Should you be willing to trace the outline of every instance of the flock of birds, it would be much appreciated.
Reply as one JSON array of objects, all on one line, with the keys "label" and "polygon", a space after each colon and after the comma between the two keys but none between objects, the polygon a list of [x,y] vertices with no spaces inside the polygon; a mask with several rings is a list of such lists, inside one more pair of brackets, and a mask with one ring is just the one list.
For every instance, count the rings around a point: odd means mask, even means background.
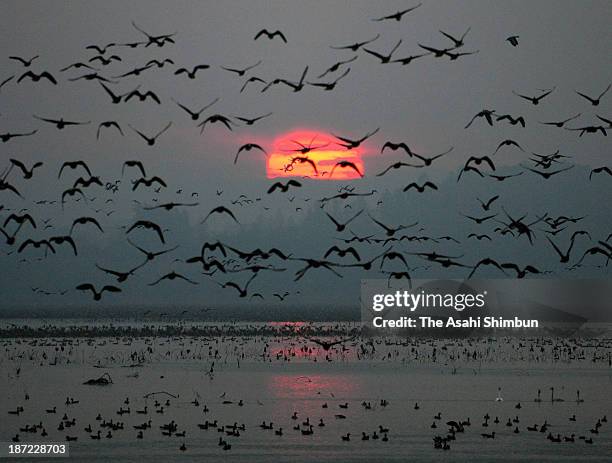
[{"label": "flock of birds", "polygon": [[[81,237],[108,234],[123,205],[137,205],[139,218],[120,224],[123,246],[136,256],[131,264],[90,262],[91,273],[66,288],[31,286],[32,292],[44,296],[65,296],[77,291],[98,302],[126,291],[126,282],[170,256],[185,244],[172,241],[173,232],[160,216],[179,210],[198,210],[200,225],[214,223],[243,228],[240,208],[251,207],[267,211],[265,198],[286,196],[289,210],[294,206],[296,214],[309,205],[337,235],[322,254],[304,255],[283,247],[246,248],[215,237],[200,244],[185,258],[177,258],[147,283],[151,287],[177,282],[190,288],[208,281],[240,299],[282,303],[302,291],[297,284],[311,272],[322,271],[341,279],[348,271],[367,272],[410,283],[419,269],[461,270],[467,279],[484,274],[520,278],[554,273],[558,268],[544,268],[537,262],[464,255],[464,244],[518,240],[531,247],[541,233],[545,238],[544,251],[558,260],[559,267],[570,272],[590,265],[604,271],[612,257],[612,233],[586,228],[587,216],[569,210],[559,216],[513,211],[492,187],[490,196],[474,198],[474,210],[457,216],[474,228],[468,235],[431,233],[419,220],[385,219],[376,210],[385,204],[378,189],[358,190],[359,182],[337,182],[337,193],[319,198],[314,191],[298,205],[295,194],[313,179],[337,179],[336,173],[347,172],[359,179],[367,174],[350,156],[355,150],[377,143],[380,152],[406,155],[370,177],[375,182],[398,171],[424,172],[440,160],[456,153],[453,147],[436,154],[417,153],[407,141],[379,139],[381,126],[349,134],[330,133],[327,139],[292,140],[280,178],[258,195],[232,198],[220,187],[216,192],[215,207],[200,209],[200,193],[180,186],[167,202],[159,197],[175,187],[141,158],[124,159],[118,178],[103,178],[88,159],[65,159],[58,165],[8,156],[0,165],[0,233],[4,238],[0,263],[43,263],[57,255],[83,257]],[[228,329],[207,335],[217,339],[180,338],[181,332],[164,342],[150,332],[100,340],[79,331],[70,343],[38,340],[4,342],[7,360],[41,366],[78,362],[79,345],[101,348],[144,340],[146,347],[135,349],[119,361],[113,348],[100,366],[140,366],[154,361],[191,360],[210,362],[206,374],[212,380],[222,365],[249,360],[284,363],[297,358],[312,362],[371,361],[452,365],[464,361],[477,375],[476,364],[511,359],[528,362],[611,364],[610,347],[541,339],[533,341],[499,340],[508,350],[503,355],[489,341],[453,340],[441,345],[433,340],[384,340],[317,332],[279,333],[280,341],[254,327],[249,334]],[[394,440],[397,430],[383,424],[340,434],[334,424],[349,422],[359,414],[381,412],[391,404],[386,398],[346,401],[316,394],[320,416],[297,409],[279,423],[254,415],[257,405],[224,394],[206,405],[198,394],[188,405],[167,391],[126,398],[119,403],[114,417],[96,411],[89,420],[76,419],[74,410],[83,407],[78,393],[62,402],[48,404],[43,418],[28,424],[16,424],[31,400],[28,393],[8,411],[7,426],[15,426],[13,442],[49,437],[76,440],[108,440],[133,434],[136,439],[150,439],[155,432],[176,441],[179,451],[189,451],[187,438],[205,431],[217,435],[219,450],[228,451],[246,434],[261,433],[278,440],[292,433],[305,438],[321,432],[340,442]],[[212,65],[204,63],[177,64],[170,52],[166,58],[145,56],[145,52],[171,50],[179,41],[179,32],[154,34],[131,22],[139,37],[132,42],[85,45],[86,55],[57,70],[37,67],[38,55],[30,57],[10,56],[12,75],[0,76],[0,98],[18,86],[62,86],[81,81],[105,97],[109,108],[138,104],[175,107],[202,134],[213,124],[230,133],[274,120],[274,112],[238,116],[213,111],[221,96],[199,104],[172,99],[147,87],[146,75],[170,71],[174,79],[201,80]],[[382,66],[405,66],[422,59],[460,60],[481,52],[468,47],[470,26],[459,34],[440,31],[441,46],[417,42],[418,54],[400,54],[402,39],[386,50],[376,45],[384,32],[350,43],[329,45],[341,57],[331,65],[314,73],[312,65],[286,76],[263,78],[264,60],[219,67],[237,82],[237,92],[332,92],[356,74],[355,61],[367,59]],[[434,449],[448,450],[477,426],[484,442],[538,433],[551,443],[593,443],[608,421],[605,414],[592,423],[581,417],[575,431],[561,436],[545,416],[536,424],[527,423],[520,410],[533,408],[531,404],[517,402],[508,418],[488,411],[480,424],[437,411],[430,426],[423,403],[409,406],[432,431]],[[510,182],[525,175],[540,183],[578,172],[571,156],[558,150],[549,154],[532,153],[516,139],[506,138],[484,156],[469,155],[457,173],[455,181]],[[97,120],[34,112],[31,127],[0,133],[0,143],[13,146],[27,139],[43,139],[45,129],[90,131],[94,140],[134,135],[148,150],[177,126],[172,120],[153,127],[113,120]],[[612,128],[612,119],[599,111],[612,84],[595,91],[575,90],[577,110],[535,123],[543,127],[577,133],[577,138],[603,136]],[[526,127],[530,116],[485,108],[466,119],[465,131],[477,125]],[[61,190],[57,197],[34,200],[27,189],[45,169],[54,175]],[[291,43],[291,34],[275,29],[253,30],[253,40],[264,46],[282,47]],[[257,139],[233,148],[228,159],[239,169],[242,157],[252,152],[270,157],[272,149]],[[553,87],[536,92],[513,91],[513,97],[524,101],[527,108],[543,106],[561,90]],[[266,291],[256,286],[264,274],[276,278],[281,272],[293,272],[294,287]],[[440,190],[441,184],[431,179],[405,184],[403,194],[428,196]],[[348,154],[323,171],[311,155],[331,146]],[[525,154],[525,161],[513,172],[499,171],[499,154],[510,151]],[[370,19],[378,24],[406,21],[420,5]],[[606,182],[612,170],[606,165],[594,167],[576,182]],[[245,410],[245,422],[224,422],[224,406]],[[193,429],[178,422],[188,406],[201,419]],[[142,51],[141,64],[124,68],[127,49]],[[567,420],[574,425],[584,400],[577,391],[575,412]],[[286,178],[297,166],[308,168],[309,176]],[[521,48],[520,36],[510,35],[503,46]],[[113,384],[108,374],[91,383],[95,387]],[[43,331],[34,329],[12,336],[42,336]],[[538,389],[534,407],[547,402]],[[550,404],[564,401],[551,390]],[[353,210],[353,200],[372,202]],[[420,247],[407,250],[399,247],[406,242]],[[355,233],[357,223],[371,231]],[[455,246],[456,252],[446,252],[442,245]],[[148,194],[145,202],[135,194]],[[295,380],[310,382],[308,375]],[[503,402],[500,390],[495,402]]]},{"label": "flock of birds", "polygon": [[[184,263],[200,265],[203,273],[223,289],[234,291],[240,298],[261,299],[275,297],[282,301],[281,293],[267,295],[252,289],[257,276],[266,272],[285,272],[290,264],[301,264],[293,276],[296,283],[312,270],[325,270],[341,278],[343,269],[376,270],[390,280],[411,280],[413,269],[406,259],[412,256],[441,269],[465,269],[465,275],[471,277],[481,268],[497,269],[499,275],[519,277],[551,273],[534,263],[522,264],[485,257],[467,261],[462,253],[448,255],[437,251],[405,252],[393,247],[405,241],[422,244],[454,243],[461,246],[463,240],[494,241],[494,235],[524,239],[533,245],[537,231],[544,232],[552,253],[571,271],[593,262],[602,269],[612,258],[611,234],[595,237],[588,229],[576,227],[586,217],[568,212],[557,217],[545,214],[530,219],[527,214],[508,211],[498,193],[484,199],[478,198],[480,213],[461,214],[477,227],[464,238],[452,235],[434,236],[423,233],[426,228],[417,221],[409,224],[386,223],[365,208],[345,218],[332,216],[325,208],[332,202],[351,209],[350,199],[376,197],[378,190],[359,192],[354,184],[339,186],[337,195],[319,198],[318,203],[346,246],[333,245],[321,256],[296,256],[291,251],[274,248],[245,250],[221,241],[204,242],[196,256],[183,259]],[[146,190],[159,193],[169,185],[159,174],[151,174],[142,160],[130,159],[122,163],[121,174],[131,176],[130,182],[100,178],[85,160],[67,160],[59,167],[57,177],[63,188],[58,200],[41,200],[28,204],[24,190],[41,169],[49,168],[44,161],[31,162],[10,158],[0,176],[0,199],[22,200],[11,208],[0,204],[0,212],[6,213],[0,228],[8,250],[3,250],[4,255],[23,254],[22,263],[35,256],[40,260],[60,252],[63,247],[76,256],[80,253],[76,233],[82,229],[90,233],[106,233],[104,220],[116,211],[107,207],[113,204],[117,193]],[[60,73],[82,70],[86,73],[66,79],[70,81],[88,80],[94,88],[108,95],[111,106],[151,100],[156,105],[166,104],[157,92],[142,89],[147,83],[143,79],[130,91],[120,91],[116,86],[167,68],[174,68],[177,78],[195,79],[211,66],[205,63],[178,68],[172,58],[152,59],[141,65],[113,76],[101,71],[108,66],[123,63],[122,49],[166,48],[177,43],[178,33],[152,34],[131,22],[143,39],[128,43],[110,43],[84,47],[94,55],[60,68]],[[241,93],[259,82],[264,93],[274,86],[285,86],[293,92],[303,92],[308,85],[329,92],[350,75],[351,64],[363,54],[379,60],[382,65],[397,63],[404,65],[425,57],[456,59],[479,52],[463,52],[470,31],[469,27],[460,37],[440,31],[447,45],[436,47],[419,43],[422,53],[402,58],[395,58],[401,40],[390,50],[374,49],[380,34],[363,41],[330,47],[335,50],[355,53],[352,57],[338,61],[315,78],[310,77],[310,67],[306,66],[297,81],[286,78],[263,79],[255,74],[263,64],[262,60],[239,67],[222,66],[223,70],[242,80]],[[143,218],[123,226],[127,244],[143,256],[126,270],[93,262],[91,267],[122,284],[159,256],[174,252],[180,245],[166,246],[166,227],[146,216],[149,211],[168,211],[199,206],[198,192],[192,192],[187,201],[181,187],[176,193],[181,199],[164,202],[153,196],[149,205],[133,199],[141,207]],[[556,151],[550,154],[532,154],[518,172],[500,174],[494,157],[502,150],[527,151],[515,139],[504,139],[489,156],[469,156],[457,174],[457,183],[469,175],[504,182],[525,174],[533,175],[534,182],[571,174],[570,156]],[[311,178],[333,178],[336,171],[348,170],[362,178],[366,174],[351,160],[339,160],[324,173],[308,155],[329,146],[313,141],[296,141],[288,151],[285,173],[303,164],[312,168]],[[220,124],[230,132],[240,125],[251,126],[273,116],[271,112],[252,117],[207,113],[221,98],[215,98],[198,109],[171,99],[203,132],[210,124]],[[2,80],[1,92],[10,91],[10,85],[62,85],[64,79],[54,70],[37,69],[35,57],[10,56],[17,66],[14,74]],[[425,170],[439,159],[451,153],[453,148],[432,156],[414,152],[406,142],[386,140],[379,151],[403,151],[407,159],[393,163],[375,176],[382,177],[392,171],[411,169]],[[564,130],[578,131],[580,136],[599,133],[606,135],[612,124],[609,118],[595,114],[601,125],[593,122],[570,127],[583,113],[578,113],[539,123]],[[252,198],[242,195],[229,204],[225,201],[203,214],[201,224],[225,218],[238,225],[242,224],[234,206],[255,205],[262,202],[262,197]],[[79,201],[94,213],[73,218],[69,230],[56,230],[52,218],[37,217],[32,209],[40,205],[51,216],[60,213],[51,206],[61,206],[61,213],[65,214]],[[526,127],[524,115],[502,114],[493,109],[483,109],[468,121],[466,129],[482,120],[490,126],[505,122]],[[94,278],[70,289],[89,293],[96,302],[109,293],[121,293],[122,286]],[[334,146],[349,153],[373,139],[380,127],[358,136],[331,135]],[[33,119],[62,131],[80,127],[84,130],[93,121],[34,114]],[[174,125],[171,121],[159,128],[147,129],[130,124],[126,125],[151,148]],[[116,120],[96,122],[95,138],[126,135],[126,126]],[[199,285],[198,279],[171,269],[150,282],[150,287],[177,280],[190,285]],[[293,192],[302,187],[303,180],[293,178],[274,182],[266,192],[269,196]],[[553,87],[534,94],[513,92],[531,106],[544,105],[557,89]],[[263,29],[254,34],[254,40],[288,43],[289,39],[282,31]],[[440,189],[432,180],[411,182],[402,191],[424,194]],[[150,249],[132,240],[135,230],[144,230],[159,240],[160,248]],[[2,133],[0,140],[13,143],[20,138],[41,136],[42,127],[22,131]],[[578,97],[592,108],[599,107],[610,87],[594,95],[576,90]],[[402,21],[422,4],[401,11],[372,19],[377,22]],[[252,141],[237,147],[233,164],[239,163],[239,154],[254,150],[269,155],[266,147]],[[365,235],[356,235],[349,226],[358,220],[369,222],[375,231]],[[591,169],[588,179],[612,174],[608,166]],[[220,277],[236,273],[248,275],[242,282]],[[45,294],[66,294],[67,290],[38,290]],[[518,35],[506,39],[511,46],[519,46]],[[377,245],[383,245],[368,258],[365,253]],[[590,244],[575,252],[579,240]],[[496,224],[493,230],[483,230],[487,224]],[[321,81],[328,75],[337,76],[329,81]],[[392,267],[384,266],[391,261],[399,264]],[[217,197],[222,198],[224,190],[217,190]]]},{"label": "flock of birds", "polygon": [[[399,438],[406,430],[398,428],[392,416],[394,412],[413,415],[418,423],[419,434],[431,434],[434,449],[448,450],[463,439],[504,440],[541,435],[541,440],[556,443],[593,445],[606,431],[607,416],[604,412],[591,422],[582,391],[549,387],[550,396],[539,390],[512,391],[513,399],[505,397],[500,386],[496,396],[484,398],[475,393],[482,407],[466,406],[466,416],[458,418],[452,413],[436,409],[439,405],[411,396],[412,400],[376,396],[363,398],[347,397],[317,376],[295,372],[288,374],[291,381],[308,392],[305,402],[295,401],[290,414],[268,416],[264,396],[244,398],[234,389],[213,396],[215,381],[228,372],[254,362],[272,368],[293,363],[299,365],[340,362],[386,363],[394,367],[423,364],[436,365],[449,373],[478,376],[486,373],[487,365],[497,365],[502,357],[506,362],[583,368],[588,365],[610,369],[612,359],[609,339],[508,338],[490,339],[448,339],[443,341],[426,338],[399,339],[337,336],[350,331],[346,325],[225,325],[220,327],[223,335],[207,336],[152,335],[115,327],[115,337],[95,337],[95,332],[80,331],[77,337],[39,337],[4,341],[4,360],[19,366],[9,377],[19,381],[22,368],[79,365],[90,365],[106,371],[100,378],[65,390],[66,398],[43,403],[42,418],[32,421],[32,392],[27,386],[8,411],[7,424],[15,428],[14,443],[33,437],[67,441],[124,439],[151,440],[166,439],[180,451],[188,451],[191,445],[212,445],[214,439],[202,444],[202,432],[213,433],[221,451],[241,446],[241,438],[260,432],[258,439],[285,439],[293,435],[306,439],[315,434],[323,434],[330,442],[375,441],[386,442]],[[127,381],[131,390],[142,386],[144,367],[177,363],[203,365],[202,372],[211,384],[204,397],[196,390],[187,398],[176,390],[177,384],[163,378],[174,375],[161,368],[154,371],[160,378],[155,386],[147,379],[146,389],[157,391],[114,400],[114,404],[102,410],[89,402],[87,388],[119,387]],[[486,410],[481,423],[471,420],[481,409]],[[370,428],[356,432],[367,415]],[[130,369],[126,375],[119,375],[120,367]],[[49,325],[42,331],[51,333],[55,326]],[[22,418],[27,409],[28,422]]]}]

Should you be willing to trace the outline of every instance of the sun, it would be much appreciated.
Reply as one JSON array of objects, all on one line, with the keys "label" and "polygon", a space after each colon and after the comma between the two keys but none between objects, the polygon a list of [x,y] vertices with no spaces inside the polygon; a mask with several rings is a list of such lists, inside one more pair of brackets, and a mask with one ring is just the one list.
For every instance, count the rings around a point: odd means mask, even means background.
[{"label": "sun", "polygon": [[[310,130],[295,130],[281,135],[273,141],[273,148],[267,159],[267,178],[284,177],[307,177],[317,180],[349,180],[361,178],[364,173],[364,164],[358,148],[348,150],[338,145],[334,137],[322,132]],[[337,166],[336,164],[343,161],[351,163],[357,168]]]}]

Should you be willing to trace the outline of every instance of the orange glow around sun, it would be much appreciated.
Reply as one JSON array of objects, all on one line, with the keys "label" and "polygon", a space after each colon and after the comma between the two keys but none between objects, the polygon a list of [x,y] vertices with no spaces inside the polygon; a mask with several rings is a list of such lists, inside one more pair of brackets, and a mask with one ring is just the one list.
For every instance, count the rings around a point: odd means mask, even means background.
[{"label": "orange glow around sun", "polygon": [[357,179],[361,176],[351,167],[334,167],[339,161],[347,161],[353,163],[361,173],[365,174],[363,161],[358,148],[348,150],[338,144],[339,140],[328,134],[322,132],[305,130],[296,130],[277,137],[273,142],[273,147],[267,159],[267,178],[284,177],[308,177],[319,180],[342,180]]}]

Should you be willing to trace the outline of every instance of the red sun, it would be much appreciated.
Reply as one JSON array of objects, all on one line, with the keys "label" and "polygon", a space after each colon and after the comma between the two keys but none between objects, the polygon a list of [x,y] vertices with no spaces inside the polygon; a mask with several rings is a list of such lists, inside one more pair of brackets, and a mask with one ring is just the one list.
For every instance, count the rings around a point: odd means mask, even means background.
[{"label": "red sun", "polygon": [[[267,160],[267,178],[284,177],[302,177],[306,176],[318,180],[347,180],[361,178],[360,174],[365,174],[363,161],[358,148],[348,150],[337,144],[339,140],[328,134],[322,132],[305,130],[296,130],[277,137],[273,142],[273,148]],[[346,161],[351,163],[358,169],[359,173],[349,166],[335,166],[340,161]]]}]

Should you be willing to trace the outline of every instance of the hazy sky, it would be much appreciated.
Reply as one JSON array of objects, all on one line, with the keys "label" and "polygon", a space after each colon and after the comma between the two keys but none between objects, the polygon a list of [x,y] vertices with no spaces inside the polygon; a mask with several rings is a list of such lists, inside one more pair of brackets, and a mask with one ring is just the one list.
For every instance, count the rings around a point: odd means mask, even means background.
[{"label": "hazy sky", "polygon": [[[72,289],[86,280],[101,285],[115,282],[95,268],[94,263],[123,271],[141,262],[142,256],[126,243],[122,227],[144,217],[169,227],[167,247],[181,246],[127,281],[121,294],[104,296],[103,305],[198,305],[239,303],[235,289],[222,289],[192,266],[172,261],[198,255],[202,242],[220,240],[242,249],[276,245],[298,257],[320,257],[339,235],[316,201],[347,183],[303,180],[303,187],[293,193],[266,195],[265,157],[254,151],[243,153],[237,166],[232,165],[237,148],[245,142],[257,142],[267,148],[283,133],[301,128],[358,138],[377,128],[381,130],[362,147],[367,177],[350,183],[359,191],[378,190],[372,199],[333,203],[325,210],[345,219],[362,208],[391,224],[420,222],[407,233],[438,235],[451,234],[461,238],[462,245],[401,243],[396,250],[456,252],[471,264],[488,255],[560,272],[558,260],[541,231],[534,248],[526,240],[493,235],[494,222],[478,227],[458,214],[484,215],[474,197],[487,198],[499,193],[507,210],[534,220],[540,214],[588,216],[555,239],[565,248],[573,230],[590,229],[594,244],[612,232],[610,215],[603,205],[610,200],[610,179],[603,174],[588,182],[589,169],[609,164],[610,137],[568,131],[538,124],[583,114],[567,126],[603,125],[594,115],[611,118],[612,92],[595,108],[573,91],[598,96],[612,81],[610,58],[612,3],[604,1],[470,2],[428,1],[398,22],[370,20],[417,4],[403,1],[259,1],[187,2],[177,1],[34,2],[4,0],[0,17],[0,81],[15,75],[0,91],[0,133],[39,130],[34,136],[0,143],[0,173],[14,157],[26,163],[45,162],[31,180],[23,180],[15,169],[8,178],[24,195],[25,201],[0,190],[0,220],[24,207],[39,221],[37,231],[24,225],[13,248],[0,243],[2,307],[90,305],[90,297]],[[174,64],[109,84],[117,93],[153,90],[163,103],[129,101],[115,106],[96,81],[67,81],[90,70],[58,71],[69,64],[96,56],[86,45],[141,41],[147,38],[131,26],[132,19],[152,35],[175,33],[175,44],[135,48],[113,47],[105,55],[118,54],[122,61],[99,67],[99,74],[111,79],[153,59],[172,58]],[[292,291],[292,304],[356,303],[361,272],[346,270],[342,281],[324,270],[310,272],[297,286],[292,281],[299,263],[278,264],[289,270],[256,278],[250,287],[273,302],[272,292]],[[73,172],[56,179],[62,161],[83,159],[105,183],[121,178],[121,164],[129,158],[144,161],[148,175],[160,175],[169,185],[158,196],[150,188],[131,193],[128,177],[135,178],[136,171],[127,172],[116,195],[94,186],[86,192],[91,204],[35,205],[35,201],[58,198],[79,176]],[[529,152],[545,154],[560,150],[577,168],[546,181],[531,172],[502,183],[473,176],[457,185],[456,173],[470,155],[490,155],[502,139],[514,138],[527,152],[504,147],[494,159],[500,173],[517,173],[529,162]],[[330,45],[346,45],[381,35],[368,48],[385,54],[401,39],[394,59],[422,53],[417,43],[443,48],[453,45],[438,30],[458,36],[471,27],[461,51],[479,51],[454,61],[426,56],[405,66],[395,63],[383,65],[371,54],[330,49]],[[239,92],[247,77],[298,79],[306,65],[310,82],[337,61],[355,57],[350,73],[330,93],[308,85],[298,94],[280,84],[261,94],[258,82]],[[66,248],[38,263],[39,251],[15,252],[22,240],[66,234],[74,217],[97,216],[105,229],[103,236],[90,226],[73,232],[81,254],[74,259]],[[252,127],[237,127],[231,132],[216,123],[202,133],[172,99],[196,109],[216,98],[220,101],[203,115],[251,116],[274,113]],[[454,150],[427,169],[400,169],[380,178],[375,175],[395,161],[416,162],[400,152],[379,154],[385,140],[404,141],[417,153],[436,154],[454,146]],[[526,129],[501,122],[490,128],[481,118],[466,130],[463,126],[483,107],[526,118]],[[26,70],[9,56],[40,56],[29,69],[50,71],[59,81],[57,86],[45,82],[15,81]],[[198,208],[148,213],[134,203],[192,202],[191,192],[198,192]],[[173,281],[150,289],[147,284],[173,269],[200,281],[198,287]],[[205,226],[198,223],[212,207],[222,204],[233,208],[243,226],[237,226],[225,217],[214,217]],[[44,117],[93,122],[87,126],[61,130],[33,118],[33,114]],[[428,179],[438,184],[438,192],[402,194],[405,184]],[[152,134],[171,121],[174,125],[150,148],[127,125]],[[263,27],[283,31],[289,43],[252,38]],[[354,222],[354,232],[380,234],[380,230],[365,214]],[[174,74],[176,67],[210,64],[192,80]],[[108,120],[120,122],[126,136],[109,129],[96,141],[97,123]],[[511,93],[533,95],[556,87],[537,107]],[[144,231],[132,236],[153,250],[163,247]],[[384,250],[380,244],[358,247],[365,260]],[[491,233],[494,243],[468,241],[469,232]],[[240,68],[263,62],[242,78],[219,67]],[[608,276],[607,269],[583,268],[577,275]],[[40,296],[32,287],[53,292],[71,290],[64,296]],[[230,204],[243,193],[253,200],[253,204]],[[434,266],[428,276],[455,276]],[[576,259],[590,245],[577,240]],[[519,46],[514,48],[504,39],[518,34]],[[44,230],[43,219],[52,218],[53,229]],[[410,265],[417,268],[423,261],[411,257]],[[386,277],[374,271],[366,277]],[[230,277],[212,277],[222,283]]]}]

